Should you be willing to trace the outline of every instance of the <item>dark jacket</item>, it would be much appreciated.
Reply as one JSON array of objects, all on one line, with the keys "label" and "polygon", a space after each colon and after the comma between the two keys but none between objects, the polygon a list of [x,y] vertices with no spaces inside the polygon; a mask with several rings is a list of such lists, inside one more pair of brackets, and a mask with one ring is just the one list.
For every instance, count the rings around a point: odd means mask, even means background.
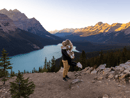
[{"label": "dark jacket", "polygon": [[71,66],[76,66],[76,63],[72,61],[72,60],[69,55],[68,55],[66,50],[65,49],[61,49],[62,55],[62,60],[68,60],[68,64]]}]

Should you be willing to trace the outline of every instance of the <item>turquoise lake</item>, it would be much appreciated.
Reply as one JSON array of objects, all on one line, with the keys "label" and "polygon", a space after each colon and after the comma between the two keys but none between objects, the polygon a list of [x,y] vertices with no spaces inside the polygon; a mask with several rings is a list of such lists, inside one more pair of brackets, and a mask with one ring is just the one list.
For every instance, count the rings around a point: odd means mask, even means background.
[{"label": "turquoise lake", "polygon": [[[11,56],[10,62],[13,64],[11,66],[13,67],[12,70],[13,71],[16,73],[17,73],[19,69],[21,71],[19,72],[24,72],[24,70],[29,71],[29,72],[33,70],[34,66],[36,70],[40,69],[38,68],[42,66],[42,67],[44,66],[45,56],[47,59],[47,61],[51,60],[54,55],[55,59],[57,59],[61,57],[62,56],[61,52],[61,48],[60,48],[62,44],[61,43],[57,45],[52,45],[44,46],[44,48],[39,50],[33,51],[29,53],[17,55],[15,56]],[[75,45],[73,48],[74,53],[75,52],[79,52],[78,49],[77,51]]]}]

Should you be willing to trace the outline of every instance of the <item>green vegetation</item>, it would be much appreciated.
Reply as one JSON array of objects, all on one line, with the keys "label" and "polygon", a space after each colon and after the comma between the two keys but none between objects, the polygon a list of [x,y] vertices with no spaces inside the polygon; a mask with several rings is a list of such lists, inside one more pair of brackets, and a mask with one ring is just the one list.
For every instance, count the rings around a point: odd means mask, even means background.
[{"label": "green vegetation", "polygon": [[35,88],[35,84],[33,82],[29,82],[29,78],[25,79],[24,79],[22,74],[20,72],[19,70],[19,72],[15,81],[16,82],[10,82],[11,85],[10,86],[11,90],[10,88],[11,96],[13,98],[18,98],[22,97],[25,98],[29,98],[29,95],[33,93]]},{"label": "green vegetation", "polygon": [[130,59],[130,50],[128,51],[125,46],[121,52],[121,50],[113,51],[108,51],[105,53],[102,52],[104,51],[100,51],[98,56],[92,57],[85,60],[82,59],[83,56],[82,56],[84,53],[84,51],[83,51],[79,60],[78,61],[82,63],[83,67],[84,68],[88,66],[93,67],[97,67],[101,64],[106,64],[106,67],[113,67],[117,66],[122,63],[124,63],[128,60]]},{"label": "green vegetation", "polygon": [[[74,62],[77,62],[75,63],[79,62],[83,65],[83,69],[86,67],[90,66],[91,67],[97,68],[98,66],[102,64],[106,64],[106,67],[113,67],[117,66],[122,63],[124,63],[128,60],[130,60],[130,51],[129,47],[128,50],[125,46],[123,49],[116,49],[110,50],[100,51],[85,53],[83,50],[82,53],[75,53],[75,57],[76,57],[74,60]],[[78,69],[80,68],[70,66],[69,72],[70,71],[79,71],[82,69]],[[58,59],[56,62],[56,66],[58,63],[59,61],[60,63],[59,65],[63,67],[62,60],[62,58]]]},{"label": "green vegetation", "polygon": [[36,70],[35,67],[32,71],[32,73],[36,73],[45,72],[55,72],[59,71],[59,70],[61,67],[61,65],[57,66],[55,62],[56,62],[56,60],[54,56],[53,56],[51,60],[52,61],[47,62],[47,58],[45,58],[44,67],[42,68],[43,67],[39,67],[39,70]]},{"label": "green vegetation", "polygon": [[7,61],[11,58],[7,57],[8,53],[7,54],[5,49],[3,49],[2,53],[2,57],[0,59],[0,69],[1,67],[0,72],[0,77],[3,77],[2,81],[4,81],[3,84],[4,85],[5,85],[5,81],[7,81],[7,77],[9,74],[7,69],[11,69],[13,68],[9,65],[11,65],[10,61]]},{"label": "green vegetation", "polygon": [[[17,76],[16,80],[14,82],[10,82],[11,86],[9,87],[11,88],[10,90],[12,97],[13,98],[21,98],[19,97],[29,98],[29,95],[33,93],[35,88],[35,84],[33,82],[29,82],[29,78],[25,79],[24,79],[22,74],[29,73],[35,73],[52,72],[58,72],[61,67],[62,66],[63,66],[62,60],[58,61],[58,64],[56,64],[56,60],[54,56],[52,58],[49,62],[47,62],[47,58],[45,58],[44,67],[39,67],[39,68],[37,71],[34,67],[32,71],[33,72],[29,72],[24,70],[24,72],[20,72],[20,70],[18,73],[14,73],[12,70],[12,66],[10,66],[11,64],[9,60],[10,58],[6,56],[9,54],[5,52],[7,51],[3,49],[2,53],[2,57],[0,59],[0,78],[3,78],[4,84],[3,82],[3,86],[7,80],[9,74],[7,69],[11,69],[10,77]],[[85,53],[85,51],[81,51],[83,52],[77,55],[80,55],[75,57],[78,57],[73,61],[78,62],[79,62],[83,65],[83,69],[88,66],[96,68],[101,64],[106,64],[106,67],[113,67],[117,66],[122,63],[124,63],[128,60],[130,60],[130,50],[129,50],[125,47],[121,50],[113,50],[103,51],[97,52]],[[73,67],[71,65],[69,71],[77,71],[82,70],[77,67]]]}]

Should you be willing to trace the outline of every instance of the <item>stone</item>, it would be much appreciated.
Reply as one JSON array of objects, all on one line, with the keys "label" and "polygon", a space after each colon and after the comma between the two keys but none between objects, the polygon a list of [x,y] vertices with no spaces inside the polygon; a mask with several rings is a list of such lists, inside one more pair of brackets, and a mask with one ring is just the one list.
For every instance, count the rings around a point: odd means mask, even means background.
[{"label": "stone", "polygon": [[115,71],[115,67],[111,67],[111,70]]},{"label": "stone", "polygon": [[119,77],[119,75],[115,75],[115,79],[118,79]]},{"label": "stone", "polygon": [[124,79],[126,75],[127,74],[124,74],[120,76],[119,79]]},{"label": "stone", "polygon": [[111,79],[115,76],[112,74],[111,74],[107,77],[110,79]]},{"label": "stone", "polygon": [[103,71],[103,75],[104,75],[108,74],[111,70],[111,68],[105,68]]},{"label": "stone", "polygon": [[76,73],[75,76],[78,76],[80,74]]},{"label": "stone", "polygon": [[123,67],[126,69],[129,67],[130,67],[128,64],[121,64],[118,66]]},{"label": "stone", "polygon": [[80,79],[75,79],[71,82],[73,84],[84,81]]},{"label": "stone", "polygon": [[104,94],[102,98],[108,98],[110,97],[106,94]]},{"label": "stone", "polygon": [[129,75],[129,70],[124,70],[123,74],[124,73],[127,74],[128,73]]},{"label": "stone", "polygon": [[86,68],[82,70],[83,72],[88,70],[90,67],[86,67]]},{"label": "stone", "polygon": [[88,74],[92,71],[89,70],[87,70],[86,73]]},{"label": "stone", "polygon": [[98,72],[94,69],[91,73],[92,74],[96,74]]},{"label": "stone", "polygon": [[129,60],[124,64],[129,64],[130,66],[130,60]]},{"label": "stone", "polygon": [[121,85],[118,85],[118,87],[121,87]]},{"label": "stone", "polygon": [[94,80],[97,80],[98,79],[97,75],[95,78],[94,76]]},{"label": "stone", "polygon": [[111,72],[108,73],[110,74],[115,74],[115,71],[111,71]]},{"label": "stone", "polygon": [[88,73],[86,72],[82,72],[82,74],[86,75]]},{"label": "stone", "polygon": [[101,65],[96,69],[99,70],[103,69],[104,70],[106,66],[106,64],[103,64]]},{"label": "stone", "polygon": [[130,93],[130,91],[125,91],[125,93]]},{"label": "stone", "polygon": [[89,68],[86,72],[87,73],[91,73],[91,72],[93,69],[93,67]]},{"label": "stone", "polygon": [[92,80],[92,83],[95,83],[95,80]]},{"label": "stone", "polygon": [[101,81],[97,81],[100,83],[101,83]]},{"label": "stone", "polygon": [[103,79],[102,75],[101,77],[98,77],[98,80],[102,80]]}]

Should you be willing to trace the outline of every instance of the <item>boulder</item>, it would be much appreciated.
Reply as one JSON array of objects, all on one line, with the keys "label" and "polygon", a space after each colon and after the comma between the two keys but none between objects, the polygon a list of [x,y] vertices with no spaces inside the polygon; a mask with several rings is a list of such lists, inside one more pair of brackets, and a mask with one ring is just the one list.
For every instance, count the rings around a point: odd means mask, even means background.
[{"label": "boulder", "polygon": [[97,80],[102,80],[104,78],[101,76],[97,78],[99,79]]},{"label": "boulder", "polygon": [[130,60],[129,60],[124,64],[126,64],[130,65]]},{"label": "boulder", "polygon": [[104,70],[106,66],[106,64],[104,64],[100,65],[97,69],[97,71],[103,69]]},{"label": "boulder", "polygon": [[123,66],[118,66],[114,69],[117,71],[123,72],[125,69]]},{"label": "boulder", "polygon": [[124,79],[127,74],[123,74],[118,78],[120,79]]},{"label": "boulder", "polygon": [[90,67],[86,67],[86,68],[82,70],[83,72],[87,71]]},{"label": "boulder", "polygon": [[123,74],[124,73],[125,74],[129,74],[130,73],[129,70],[124,70]]},{"label": "boulder", "polygon": [[115,71],[110,71],[109,74],[115,74]]},{"label": "boulder", "polygon": [[106,94],[104,94],[102,98],[108,98],[110,97]]},{"label": "boulder", "polygon": [[119,77],[119,75],[115,75],[115,79],[118,79]]},{"label": "boulder", "polygon": [[92,74],[96,74],[98,72],[94,69],[91,73]]},{"label": "boulder", "polygon": [[75,79],[71,82],[73,84],[84,81],[80,79]]},{"label": "boulder", "polygon": [[92,83],[95,83],[95,80],[92,80]]},{"label": "boulder", "polygon": [[93,69],[93,67],[89,68],[86,72],[87,73],[91,73],[91,72]]},{"label": "boulder", "polygon": [[111,67],[111,70],[114,71],[115,71],[115,67]]},{"label": "boulder", "polygon": [[108,74],[111,70],[111,68],[105,68],[103,71],[103,75],[104,75]]},{"label": "boulder", "polygon": [[115,75],[111,74],[107,77],[110,79],[114,78],[114,76]]},{"label": "boulder", "polygon": [[123,67],[126,69],[129,67],[130,67],[130,65],[126,64],[121,64],[118,66]]}]

